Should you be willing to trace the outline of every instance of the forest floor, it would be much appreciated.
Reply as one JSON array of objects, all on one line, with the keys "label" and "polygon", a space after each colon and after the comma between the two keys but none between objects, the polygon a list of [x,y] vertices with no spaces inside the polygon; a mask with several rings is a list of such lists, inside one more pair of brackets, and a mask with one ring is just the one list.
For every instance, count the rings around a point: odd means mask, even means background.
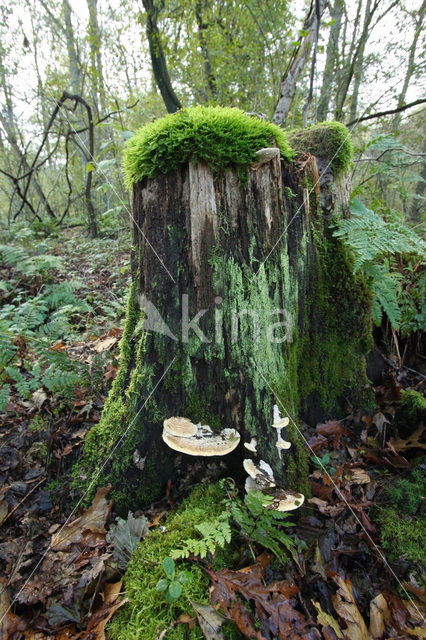
[{"label": "forest floor", "polygon": [[[115,376],[129,274],[128,237],[87,240],[74,230],[65,237],[41,239],[35,252],[33,243],[20,243],[32,257],[39,250],[61,258],[61,267],[27,275],[14,264],[0,263],[3,305],[9,305],[9,320],[23,303],[38,299],[52,282],[77,281],[65,313],[72,329],[66,338],[52,339],[49,349],[74,363],[81,380],[61,388],[60,384],[23,390],[15,370],[9,367],[10,394],[0,418],[0,583],[0,640],[40,639],[103,639],[108,620],[125,602],[119,571],[107,533],[114,521],[114,507],[106,500],[107,489],[99,493],[89,510],[82,507],[70,487],[70,471],[81,450],[86,432],[98,421],[112,380]],[[259,563],[252,566],[242,553],[241,566],[253,591],[248,593],[238,587],[237,570],[227,575],[229,593],[239,593],[264,620],[260,637],[235,612],[228,615],[238,622],[242,637],[273,638],[276,620],[291,622],[293,638],[360,638],[426,638],[425,502],[425,428],[415,410],[403,406],[404,390],[423,392],[424,372],[400,367],[391,361],[380,385],[375,388],[377,405],[371,413],[351,413],[319,425],[307,425],[305,433],[312,450],[310,479],[312,496],[302,509],[294,533],[304,544],[280,571],[271,569],[270,560],[258,547]],[[30,344],[37,327],[12,339],[17,348],[14,366],[30,378],[28,362],[43,358]],[[179,486],[169,487],[164,499],[143,513],[154,529],[185,493]],[[290,594],[274,594],[275,612],[265,611],[265,586],[284,579],[295,586]],[[39,321],[45,327],[59,307],[59,303]],[[195,619],[176,620],[175,624],[194,624]],[[158,638],[167,638],[167,630],[158,628]],[[220,638],[204,631],[207,639]],[[220,575],[224,594],[225,573]],[[261,584],[258,568],[263,562]]]}]

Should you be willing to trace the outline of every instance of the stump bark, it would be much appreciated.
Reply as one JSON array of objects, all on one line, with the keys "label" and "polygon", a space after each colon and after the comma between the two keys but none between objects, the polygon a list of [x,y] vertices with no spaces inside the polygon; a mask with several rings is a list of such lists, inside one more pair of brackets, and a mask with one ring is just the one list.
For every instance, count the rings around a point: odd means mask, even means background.
[{"label": "stump bark", "polygon": [[[271,160],[250,166],[244,171],[231,168],[216,174],[203,162],[184,164],[168,173],[144,179],[133,186],[134,244],[132,256],[132,284],[123,338],[120,369],[100,423],[88,434],[82,468],[85,475],[93,461],[109,451],[123,438],[105,469],[104,478],[114,482],[116,499],[126,506],[136,503],[142,507],[164,492],[165,482],[173,476],[176,456],[161,440],[163,419],[176,415],[216,428],[233,427],[241,433],[241,444],[228,460],[233,470],[241,469],[241,460],[251,456],[242,445],[256,437],[258,456],[270,464],[280,485],[306,490],[308,450],[302,434],[304,420],[311,423],[341,414],[349,394],[352,402],[361,402],[366,381],[364,356],[370,345],[370,298],[362,279],[352,274],[353,260],[339,239],[333,238],[330,226],[333,216],[348,215],[348,179],[344,175],[336,179],[329,169],[319,178],[316,158],[308,154],[294,164],[281,161],[278,153]],[[272,426],[274,404],[292,420],[283,437],[294,444],[280,459]]]}]

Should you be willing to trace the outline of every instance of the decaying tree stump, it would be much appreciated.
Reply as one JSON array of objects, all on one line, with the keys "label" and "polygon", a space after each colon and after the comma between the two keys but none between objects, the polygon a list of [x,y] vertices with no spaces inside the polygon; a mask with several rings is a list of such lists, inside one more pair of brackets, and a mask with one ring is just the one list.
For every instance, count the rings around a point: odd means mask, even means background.
[{"label": "decaying tree stump", "polygon": [[[362,280],[352,274],[353,261],[339,239],[333,238],[329,225],[334,215],[344,215],[348,204],[347,178],[342,170],[337,178],[327,156],[318,159],[309,153],[310,142],[302,154],[298,138],[299,158],[293,162],[281,159],[279,149],[271,149],[244,169],[231,166],[217,173],[205,161],[186,162],[167,172],[144,178],[133,185],[134,247],[132,257],[133,280],[123,338],[120,369],[100,423],[89,433],[79,474],[90,479],[97,464],[118,445],[97,483],[109,479],[114,483],[116,498],[126,506],[135,500],[141,507],[163,492],[166,480],[172,477],[176,455],[161,440],[164,418],[184,416],[217,429],[232,427],[240,431],[241,445],[227,458],[231,467],[241,469],[242,458],[253,457],[242,445],[256,437],[258,458],[270,463],[278,483],[303,490],[306,482],[309,452],[301,435],[302,419],[312,423],[342,413],[346,395],[359,402],[366,382],[364,356],[370,345],[370,299]],[[272,426],[274,404],[292,420],[282,436],[294,444],[280,459]],[[187,465],[195,461],[184,455]],[[318,162],[323,168],[321,177],[318,173]]]}]

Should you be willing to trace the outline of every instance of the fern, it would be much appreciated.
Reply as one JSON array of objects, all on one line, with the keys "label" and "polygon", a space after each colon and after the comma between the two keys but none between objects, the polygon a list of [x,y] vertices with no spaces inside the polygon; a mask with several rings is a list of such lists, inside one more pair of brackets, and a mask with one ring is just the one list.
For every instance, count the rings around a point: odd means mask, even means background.
[{"label": "fern", "polygon": [[6,412],[5,411],[10,398],[10,385],[8,384],[3,384],[0,388],[0,411]]},{"label": "fern", "polygon": [[358,199],[353,199],[351,203],[352,218],[339,220],[338,225],[333,234],[336,237],[343,237],[355,252],[356,258],[354,269],[354,273],[366,263],[374,261],[384,256],[398,254],[413,254],[420,257],[424,256],[426,248],[426,243],[413,231],[399,222],[387,222],[380,215],[369,209]]},{"label": "fern", "polygon": [[288,514],[270,508],[273,498],[258,491],[249,491],[245,497],[244,503],[237,501],[230,502],[231,515],[240,527],[243,534],[248,540],[259,544],[268,549],[284,562],[287,557],[283,554],[282,545],[289,551],[294,547],[294,540],[280,528],[293,526],[292,522],[287,521]]},{"label": "fern", "polygon": [[217,547],[223,548],[226,544],[231,542],[231,529],[229,521],[229,514],[226,512],[222,512],[219,517],[211,521],[204,521],[194,527],[201,533],[201,538],[192,538],[184,540],[181,548],[173,550],[169,555],[174,559],[187,558],[191,555],[197,556],[202,559],[206,558],[208,553],[214,554]]},{"label": "fern", "polygon": [[416,269],[424,259],[426,244],[417,234],[399,221],[395,215],[393,221],[387,221],[356,199],[351,202],[352,217],[335,222],[334,237],[342,237],[355,253],[354,273],[361,268],[373,295],[372,313],[375,324],[380,325],[385,312],[393,328],[398,330],[403,322],[406,332],[422,327],[422,316],[418,308],[422,296],[421,292],[418,301],[404,291],[404,286],[417,292],[415,277],[413,283],[407,283],[405,270],[403,275],[397,267],[396,258],[403,256],[406,261],[416,261]]},{"label": "fern", "polygon": [[21,273],[28,278],[45,275],[52,270],[60,269],[62,266],[62,258],[48,254],[31,256],[22,248],[8,245],[0,245],[0,257],[5,264],[12,267],[17,271]]}]

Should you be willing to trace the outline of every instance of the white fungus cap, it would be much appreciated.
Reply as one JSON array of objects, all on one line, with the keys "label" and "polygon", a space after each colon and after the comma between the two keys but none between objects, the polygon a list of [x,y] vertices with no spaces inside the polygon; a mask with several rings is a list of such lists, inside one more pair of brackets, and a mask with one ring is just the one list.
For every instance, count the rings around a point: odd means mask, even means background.
[{"label": "white fungus cap", "polygon": [[195,435],[198,429],[197,425],[193,424],[189,419],[181,417],[172,417],[164,420],[163,425],[165,432],[172,436],[185,437],[191,437]]},{"label": "white fungus cap", "polygon": [[253,437],[249,443],[244,443],[244,447],[248,450],[253,453],[255,453],[257,452],[256,448],[257,444],[257,440],[254,438]]},{"label": "white fungus cap", "polygon": [[240,434],[234,429],[225,428],[221,433],[214,433],[208,425],[198,426],[195,434],[191,436],[176,436],[169,433],[165,428],[162,435],[163,441],[173,450],[195,456],[222,456],[231,452],[238,446],[240,439]]}]

